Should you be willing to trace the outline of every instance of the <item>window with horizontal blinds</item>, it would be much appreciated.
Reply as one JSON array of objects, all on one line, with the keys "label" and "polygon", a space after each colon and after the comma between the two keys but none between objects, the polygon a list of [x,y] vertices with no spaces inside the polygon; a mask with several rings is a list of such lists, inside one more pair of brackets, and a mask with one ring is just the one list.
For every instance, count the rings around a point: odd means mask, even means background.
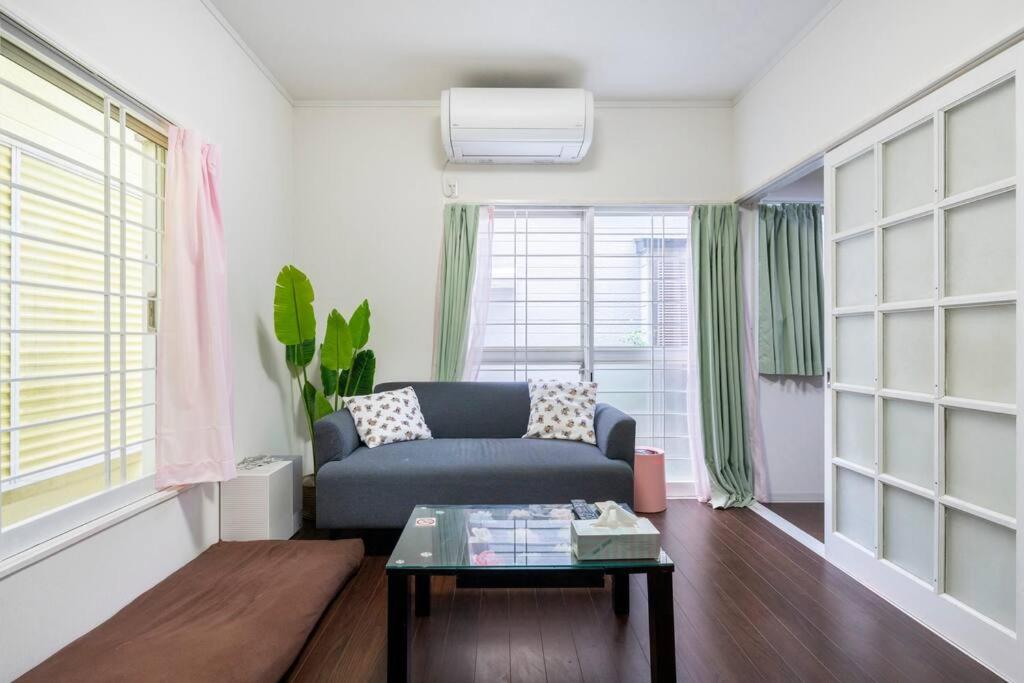
[{"label": "window with horizontal blinds", "polygon": [[153,470],[155,427],[155,343],[166,148],[164,134],[110,96],[0,35],[0,500],[0,542],[31,521],[104,492],[146,479]]},{"label": "window with horizontal blinds", "polygon": [[686,422],[687,293],[689,284],[689,218],[685,207],[494,207],[494,237],[492,241],[492,275],[485,342],[479,380],[571,379],[591,378],[599,383],[600,399],[627,411],[637,420],[637,444],[666,448],[668,479],[685,482],[692,478]]}]

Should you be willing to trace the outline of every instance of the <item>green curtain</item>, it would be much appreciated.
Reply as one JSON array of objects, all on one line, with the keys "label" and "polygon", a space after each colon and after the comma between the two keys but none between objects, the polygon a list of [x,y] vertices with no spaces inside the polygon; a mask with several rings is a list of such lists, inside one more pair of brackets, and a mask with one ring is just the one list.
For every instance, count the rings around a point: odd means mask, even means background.
[{"label": "green curtain", "polygon": [[470,305],[474,272],[478,226],[479,206],[468,204],[448,204],[444,211],[444,231],[439,280],[439,296],[438,317],[436,327],[434,370],[435,379],[441,381],[461,381],[465,358],[468,334]]},{"label": "green curtain", "polygon": [[759,367],[762,374],[803,375],[821,375],[823,371],[823,343],[822,300],[823,296],[822,255],[822,208],[813,204],[782,204],[759,206]]},{"label": "green curtain", "polygon": [[745,329],[738,210],[734,204],[693,207],[691,226],[691,242],[697,327],[701,422],[703,433],[704,460],[710,485],[710,502],[715,508],[749,506],[754,500],[753,475],[743,400],[744,348]]}]

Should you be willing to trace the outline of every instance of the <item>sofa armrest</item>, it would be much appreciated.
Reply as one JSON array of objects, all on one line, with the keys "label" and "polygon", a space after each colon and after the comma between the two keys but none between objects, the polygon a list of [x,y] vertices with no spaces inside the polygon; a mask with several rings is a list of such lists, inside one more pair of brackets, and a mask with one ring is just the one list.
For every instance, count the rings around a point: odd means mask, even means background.
[{"label": "sofa armrest", "polygon": [[597,446],[608,458],[624,460],[632,469],[634,458],[636,423],[634,419],[611,405],[600,403],[596,406],[595,417],[595,429]]},{"label": "sofa armrest", "polygon": [[315,470],[319,470],[323,465],[330,461],[343,459],[353,452],[360,444],[360,439],[350,412],[346,409],[342,409],[320,419],[314,423],[314,462]]}]

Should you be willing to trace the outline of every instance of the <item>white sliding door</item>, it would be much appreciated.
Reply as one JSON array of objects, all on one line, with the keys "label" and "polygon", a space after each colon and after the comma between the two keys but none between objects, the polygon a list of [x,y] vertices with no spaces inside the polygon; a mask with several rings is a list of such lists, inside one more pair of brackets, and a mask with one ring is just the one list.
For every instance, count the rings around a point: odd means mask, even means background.
[{"label": "white sliding door", "polygon": [[1024,378],[1021,349],[1022,314],[1018,294],[1021,280],[1024,209],[1018,179],[1024,168],[1024,50],[1020,45],[993,58],[826,155],[826,284],[831,312],[826,334],[829,384],[826,426],[826,553],[829,559],[1009,679],[1024,679],[1024,648],[1019,633],[1024,624],[1024,540],[1018,532],[1018,511],[1024,507],[1023,427],[1017,415]]}]

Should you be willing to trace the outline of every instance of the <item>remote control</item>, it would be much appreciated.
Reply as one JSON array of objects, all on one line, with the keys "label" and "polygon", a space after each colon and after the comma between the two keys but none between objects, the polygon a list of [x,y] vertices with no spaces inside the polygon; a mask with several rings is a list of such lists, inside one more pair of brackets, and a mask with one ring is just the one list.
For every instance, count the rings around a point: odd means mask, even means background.
[{"label": "remote control", "polygon": [[570,503],[577,518],[581,520],[595,519],[599,516],[594,507],[581,499],[572,499]]}]

